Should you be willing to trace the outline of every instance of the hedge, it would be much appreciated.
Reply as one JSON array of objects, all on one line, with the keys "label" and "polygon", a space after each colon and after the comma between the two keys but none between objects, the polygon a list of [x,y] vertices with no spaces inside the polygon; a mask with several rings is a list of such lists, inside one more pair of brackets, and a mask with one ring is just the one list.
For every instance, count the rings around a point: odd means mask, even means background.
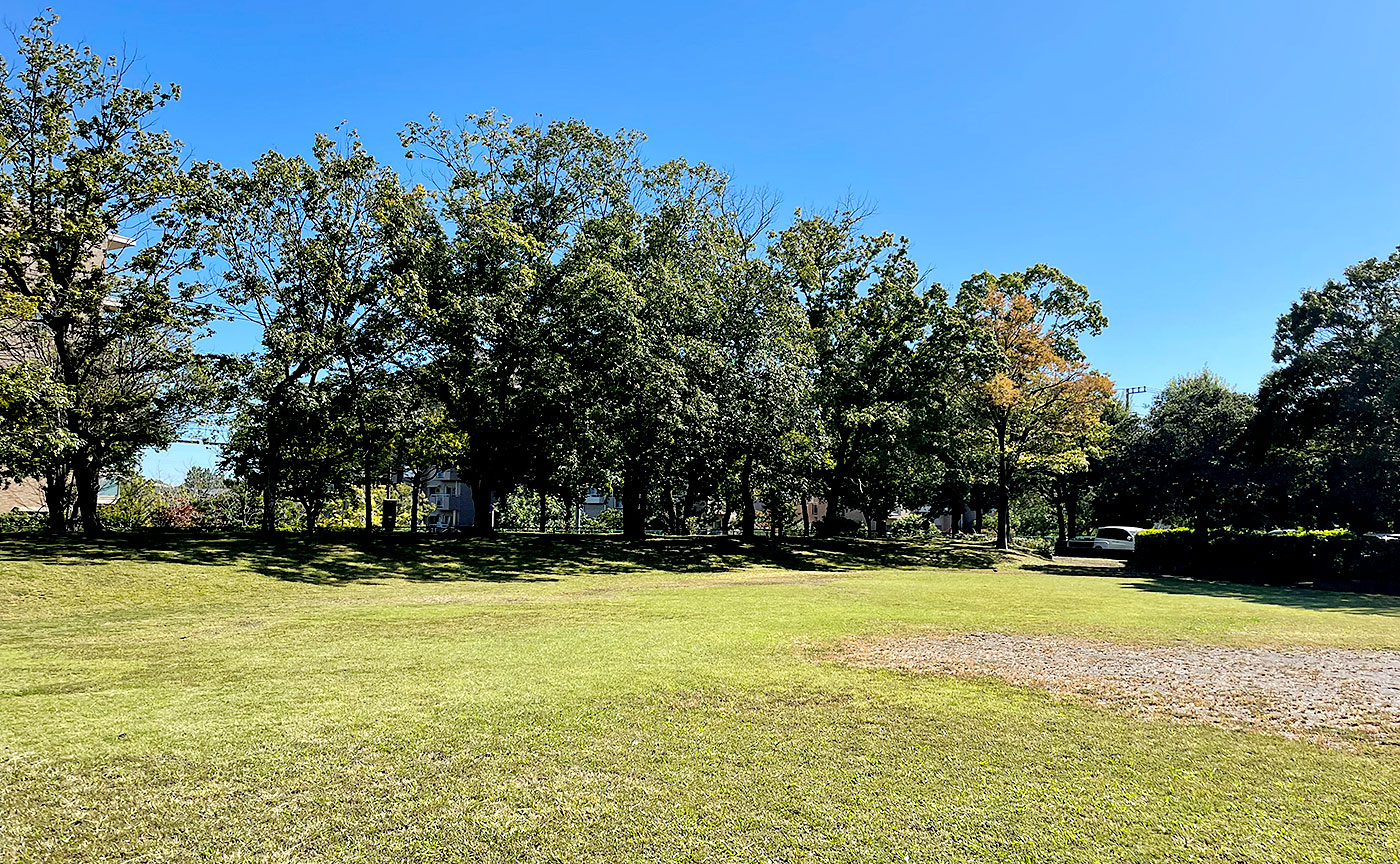
[{"label": "hedge", "polygon": [[1145,530],[1137,534],[1132,562],[1137,569],[1204,579],[1276,586],[1306,585],[1324,589],[1400,594],[1400,542],[1354,535],[1346,530],[1289,532],[1272,534],[1219,530],[1202,533],[1186,529]]}]

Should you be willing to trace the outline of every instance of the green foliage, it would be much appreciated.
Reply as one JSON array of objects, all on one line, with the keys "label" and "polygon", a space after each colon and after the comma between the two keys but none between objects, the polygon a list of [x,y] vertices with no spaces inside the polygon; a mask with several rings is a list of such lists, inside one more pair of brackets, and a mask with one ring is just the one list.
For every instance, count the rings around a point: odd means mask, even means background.
[{"label": "green foliage", "polygon": [[947,308],[945,291],[936,283],[925,284],[905,240],[888,233],[872,236],[857,233],[864,214],[853,208],[829,216],[797,214],[793,225],[775,236],[769,253],[776,270],[805,305],[815,354],[814,417],[826,440],[829,455],[810,464],[820,481],[820,491],[831,506],[852,508],[881,521],[900,504],[924,505],[929,489],[954,460],[949,452],[959,439],[949,431],[948,388],[954,358],[963,350],[962,334]]},{"label": "green foliage", "polygon": [[613,509],[604,509],[595,517],[584,519],[583,529],[587,532],[620,532],[623,528],[623,517],[620,511]]},{"label": "green foliage", "polygon": [[1133,565],[1147,570],[1210,579],[1280,586],[1304,583],[1334,589],[1400,593],[1400,543],[1356,535],[1344,529],[1314,531],[1300,530],[1267,533],[1220,530],[1206,532],[1181,528],[1138,532],[1135,543]]},{"label": "green foliage", "polygon": [[45,520],[43,514],[12,511],[0,513],[0,534],[26,533],[39,531],[45,527]]},{"label": "green foliage", "polygon": [[[42,369],[44,374],[23,383],[24,399],[39,399],[45,409],[0,420],[11,440],[29,440],[24,458],[14,458],[9,468],[65,485],[71,473],[84,529],[92,535],[102,530],[95,503],[102,476],[134,462],[142,448],[168,446],[183,425],[201,412],[211,385],[193,343],[213,314],[176,277],[201,265],[202,227],[190,215],[192,202],[203,195],[205,166],[185,166],[179,141],[154,127],[161,109],[179,97],[179,88],[157,84],[128,87],[129,63],[55,40],[56,14],[35,17],[28,32],[16,33],[15,65],[0,57],[0,273],[0,366],[23,360]],[[16,373],[8,373],[0,403],[15,406]],[[140,239],[112,238],[125,230]]]},{"label": "green foliage", "polygon": [[1232,391],[1217,377],[1205,371],[1196,377],[1175,379],[1154,401],[1136,454],[1146,467],[1146,482],[1154,497],[1151,515],[1161,521],[1174,522],[1198,528],[1216,527],[1223,524],[1250,525],[1254,496],[1245,450],[1246,434],[1256,409],[1249,396]]},{"label": "green foliage", "polygon": [[44,364],[26,361],[0,367],[0,476],[21,477],[41,476],[54,464],[61,464],[78,445],[78,439],[63,423],[64,412],[71,406],[69,392]]},{"label": "green foliage", "polygon": [[887,533],[894,538],[928,537],[934,530],[928,517],[920,513],[905,513],[888,522],[886,528]]},{"label": "green foliage", "polygon": [[1253,442],[1268,488],[1262,505],[1270,521],[1322,527],[1341,523],[1362,531],[1395,526],[1400,507],[1400,253],[1399,249],[1385,259],[1370,259],[1348,267],[1342,280],[1329,280],[1322,288],[1306,291],[1278,321],[1274,344],[1274,360],[1281,365],[1266,375],[1259,392],[1260,414],[1253,431]]}]

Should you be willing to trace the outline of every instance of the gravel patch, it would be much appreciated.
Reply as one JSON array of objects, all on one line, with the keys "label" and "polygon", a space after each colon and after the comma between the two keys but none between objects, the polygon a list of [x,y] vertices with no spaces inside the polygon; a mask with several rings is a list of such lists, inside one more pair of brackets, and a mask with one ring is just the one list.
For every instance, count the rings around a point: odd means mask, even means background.
[{"label": "gravel patch", "polygon": [[1124,710],[1144,718],[1171,718],[1235,729],[1250,729],[1316,739],[1331,745],[1357,739],[1400,745],[1400,652],[1375,650],[1234,648],[1192,645],[1138,646],[1067,637],[972,633],[942,636],[898,637],[848,642],[838,657],[859,666],[963,677],[997,677],[1018,685],[1045,689],[1063,697]]}]

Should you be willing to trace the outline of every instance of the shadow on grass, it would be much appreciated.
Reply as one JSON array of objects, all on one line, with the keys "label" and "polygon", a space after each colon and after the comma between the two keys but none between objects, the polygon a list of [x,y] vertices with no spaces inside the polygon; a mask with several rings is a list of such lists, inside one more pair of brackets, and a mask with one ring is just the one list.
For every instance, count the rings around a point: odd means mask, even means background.
[{"label": "shadow on grass", "polygon": [[389,578],[423,581],[552,581],[581,572],[610,573],[657,571],[681,573],[714,573],[755,566],[804,571],[837,572],[851,570],[925,568],[984,569],[998,563],[1001,554],[982,544],[959,542],[911,542],[844,539],[762,539],[748,542],[732,537],[653,538],[638,544],[607,536],[506,534],[494,537],[444,536],[397,534],[388,536],[324,535],[313,538],[291,535],[269,537],[241,534],[143,533],[113,536],[91,541],[74,537],[0,535],[0,560],[36,560],[55,565],[137,561],[186,564],[241,565],[265,576],[286,581],[330,585]]},{"label": "shadow on grass", "polygon": [[1400,596],[1324,590],[1296,587],[1276,587],[1218,581],[1199,580],[1135,570],[1120,561],[1080,561],[1022,565],[1023,570],[1066,576],[1115,577],[1126,579],[1125,587],[1150,593],[1217,597],[1318,611],[1333,611],[1400,616]]},{"label": "shadow on grass", "polygon": [[1124,573],[1139,580],[1131,587],[1151,593],[1220,597],[1311,610],[1348,612],[1400,616],[1400,596],[1323,590],[1295,587],[1272,587],[1237,583],[1195,580],[1134,571]]}]

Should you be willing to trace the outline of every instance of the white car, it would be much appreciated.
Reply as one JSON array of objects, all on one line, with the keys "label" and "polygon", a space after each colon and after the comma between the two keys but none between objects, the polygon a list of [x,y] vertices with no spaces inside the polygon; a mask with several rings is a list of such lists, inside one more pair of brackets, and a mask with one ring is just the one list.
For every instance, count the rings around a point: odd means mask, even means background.
[{"label": "white car", "polygon": [[1123,526],[1104,526],[1097,529],[1094,534],[1078,536],[1067,541],[1067,550],[1072,554],[1077,552],[1095,555],[1127,555],[1135,550],[1135,535],[1144,529],[1139,527]]}]

